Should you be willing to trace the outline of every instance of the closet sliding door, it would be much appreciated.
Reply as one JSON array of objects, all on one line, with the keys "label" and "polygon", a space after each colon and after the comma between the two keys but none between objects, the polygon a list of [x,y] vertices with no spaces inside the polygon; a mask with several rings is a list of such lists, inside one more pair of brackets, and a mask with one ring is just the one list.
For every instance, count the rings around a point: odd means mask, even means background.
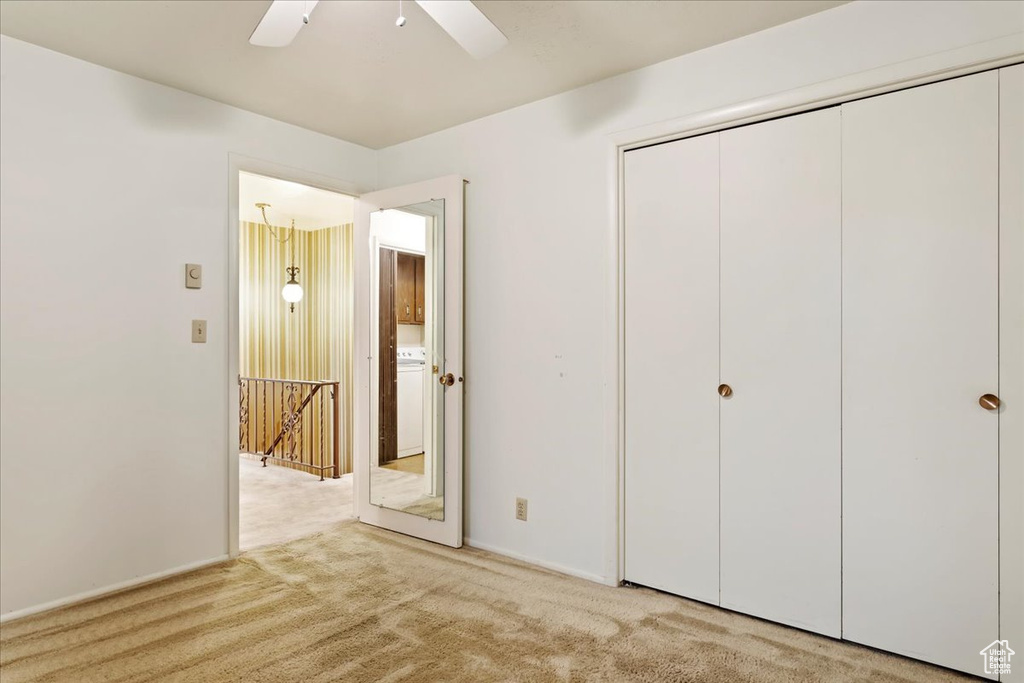
[{"label": "closet sliding door", "polygon": [[625,459],[624,482],[624,577],[629,581],[711,603],[718,603],[718,331],[718,135],[712,134],[625,153],[624,287]]},{"label": "closet sliding door", "polygon": [[721,134],[721,379],[733,392],[721,402],[721,605],[732,609],[836,637],[840,635],[841,583],[840,383],[841,375],[841,196],[840,115],[838,107],[726,131]]},{"label": "closet sliding door", "polygon": [[980,396],[998,393],[998,200],[998,74],[989,72],[843,105],[843,238],[844,470],[843,634],[844,638],[965,671],[982,674],[980,650],[998,637],[998,412],[979,405]]}]

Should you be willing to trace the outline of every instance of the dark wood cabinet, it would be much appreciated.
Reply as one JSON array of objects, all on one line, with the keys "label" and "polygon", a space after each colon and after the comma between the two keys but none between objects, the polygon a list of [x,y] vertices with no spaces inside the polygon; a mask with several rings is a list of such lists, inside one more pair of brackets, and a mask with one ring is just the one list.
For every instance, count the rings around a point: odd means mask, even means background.
[{"label": "dark wood cabinet", "polygon": [[395,303],[398,324],[423,324],[425,320],[425,258],[420,255],[398,252],[396,266],[396,288]]},{"label": "dark wood cabinet", "polygon": [[425,259],[422,255],[415,258],[415,265],[414,274],[415,278],[414,285],[415,292],[414,297],[415,304],[414,313],[414,323],[424,324],[425,320]]},{"label": "dark wood cabinet", "polygon": [[398,323],[412,323],[414,318],[415,294],[415,266],[412,255],[399,252],[397,256],[396,287],[396,295],[395,299],[397,319]]}]

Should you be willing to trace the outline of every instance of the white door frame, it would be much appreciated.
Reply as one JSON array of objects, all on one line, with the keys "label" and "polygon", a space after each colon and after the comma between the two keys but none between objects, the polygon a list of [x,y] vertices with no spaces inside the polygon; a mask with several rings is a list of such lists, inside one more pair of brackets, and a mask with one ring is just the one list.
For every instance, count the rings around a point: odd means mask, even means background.
[{"label": "white door frame", "polygon": [[[607,545],[615,551],[607,555],[603,574],[609,584],[616,585],[624,581],[624,472],[625,462],[624,239],[624,154],[629,150],[835,105],[845,102],[1024,62],[1018,35],[1013,35],[814,84],[727,106],[612,134],[608,137],[607,160],[611,180],[609,210],[608,269],[616,275],[608,280],[607,298],[615,302],[615,315],[610,318],[606,332],[614,341],[605,360],[609,375],[615,378],[605,402],[606,426],[609,446],[606,453],[609,481],[608,500],[617,501],[609,510]],[[1020,324],[1020,318],[1003,314],[1024,309],[1024,292],[1017,302],[1001,300],[1001,340],[1020,339],[1024,333],[1007,328]],[[1024,532],[1024,519],[1001,519],[1000,544],[1020,545]],[[1000,463],[1000,495],[1024,496],[1024,484],[1010,476],[1019,470]],[[1018,433],[1021,428],[1004,426],[1002,421],[1024,419],[1022,412],[1018,411],[1013,415],[1001,414],[1001,432]],[[1003,577],[1024,575],[1024,566],[1009,567],[1004,563],[1001,569]],[[1018,591],[1021,587],[1003,585],[1000,600],[1021,601],[1007,595],[1008,589]],[[1010,634],[1011,639],[1022,640],[1023,634]],[[1017,267],[1024,270],[1024,256]],[[1024,553],[1017,551],[1011,555],[1018,558]]]},{"label": "white door frame", "polygon": [[357,198],[368,190],[351,182],[265,160],[229,153],[228,164],[229,175],[227,267],[227,351],[228,357],[226,382],[227,392],[227,477],[228,485],[227,536],[229,557],[234,558],[239,555],[239,456],[238,450],[239,412],[238,378],[239,365],[239,172],[247,172],[318,188]]}]

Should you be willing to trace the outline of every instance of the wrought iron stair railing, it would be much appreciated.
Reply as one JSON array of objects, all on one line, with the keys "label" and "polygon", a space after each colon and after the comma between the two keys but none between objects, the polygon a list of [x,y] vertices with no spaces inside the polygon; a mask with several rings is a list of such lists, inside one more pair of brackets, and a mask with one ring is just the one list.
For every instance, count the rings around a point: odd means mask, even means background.
[{"label": "wrought iron stair railing", "polygon": [[319,474],[322,481],[327,470],[334,479],[342,474],[340,464],[340,408],[339,381],[311,381],[239,377],[239,453],[262,456],[263,465],[270,461],[304,471]]}]

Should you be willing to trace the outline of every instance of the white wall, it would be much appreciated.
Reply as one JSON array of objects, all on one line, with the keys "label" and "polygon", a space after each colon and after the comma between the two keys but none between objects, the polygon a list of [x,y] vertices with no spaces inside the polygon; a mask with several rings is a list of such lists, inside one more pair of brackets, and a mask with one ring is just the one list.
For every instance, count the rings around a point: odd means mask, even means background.
[{"label": "white wall", "polygon": [[397,210],[386,210],[374,215],[371,223],[373,232],[371,237],[376,236],[379,241],[379,245],[422,254],[426,254],[426,218],[421,216]]},{"label": "white wall", "polygon": [[425,326],[422,324],[397,324],[397,343],[399,347],[420,347],[424,346],[424,332]]},{"label": "white wall", "polygon": [[[1024,52],[1024,4],[1013,2],[861,2],[842,7],[397,146],[380,152],[379,179],[383,188],[457,172],[469,179],[466,224],[466,534],[472,543],[608,581],[616,576],[615,520],[616,516],[616,378],[615,225],[611,211],[615,193],[610,134],[1005,36],[1018,35]],[[515,496],[529,498],[529,523],[514,520]]]},{"label": "white wall", "polygon": [[[4,36],[0,40],[0,137],[0,384],[0,612],[6,614],[227,554],[228,550],[227,387],[229,152],[351,182],[363,190],[376,186],[376,156],[373,151],[63,56]],[[183,264],[203,263],[203,290],[183,289]],[[190,344],[190,319],[208,319],[209,343]]]}]

